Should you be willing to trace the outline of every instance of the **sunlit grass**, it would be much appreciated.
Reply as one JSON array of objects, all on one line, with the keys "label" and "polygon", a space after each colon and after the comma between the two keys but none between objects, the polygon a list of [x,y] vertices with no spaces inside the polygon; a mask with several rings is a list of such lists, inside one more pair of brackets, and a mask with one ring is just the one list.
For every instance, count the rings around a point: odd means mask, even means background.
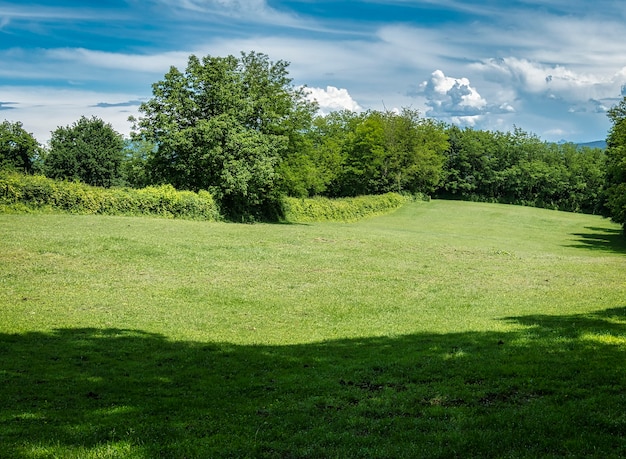
[{"label": "sunlit grass", "polygon": [[626,453],[626,398],[622,395],[626,374],[622,364],[626,347],[626,244],[619,227],[600,217],[502,205],[435,201],[409,204],[393,214],[352,224],[244,225],[141,218],[52,215],[0,215],[0,385],[0,457],[485,457],[618,456]]}]

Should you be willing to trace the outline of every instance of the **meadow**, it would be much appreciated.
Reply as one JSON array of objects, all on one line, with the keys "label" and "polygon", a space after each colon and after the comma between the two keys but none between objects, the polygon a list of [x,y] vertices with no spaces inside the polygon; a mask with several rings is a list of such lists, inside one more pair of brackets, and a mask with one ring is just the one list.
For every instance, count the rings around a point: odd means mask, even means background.
[{"label": "meadow", "polygon": [[601,217],[525,207],[437,200],[408,203],[394,213],[353,223],[241,224],[117,216],[48,214],[0,215],[0,458],[160,458],[252,457],[279,458],[622,457],[626,455],[626,243],[620,227]]}]

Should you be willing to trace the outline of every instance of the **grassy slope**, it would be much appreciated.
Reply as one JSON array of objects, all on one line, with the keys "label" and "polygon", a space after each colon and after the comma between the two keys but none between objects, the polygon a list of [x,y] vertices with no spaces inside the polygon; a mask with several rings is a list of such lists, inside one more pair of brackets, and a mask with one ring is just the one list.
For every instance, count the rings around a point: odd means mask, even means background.
[{"label": "grassy slope", "polygon": [[408,205],[394,214],[353,224],[243,225],[133,218],[54,215],[0,215],[0,382],[9,389],[0,394],[0,457],[197,457],[245,455],[260,457],[366,457],[537,456],[626,454],[622,436],[626,429],[623,358],[626,347],[626,246],[617,226],[597,217],[502,205],[434,201]]}]

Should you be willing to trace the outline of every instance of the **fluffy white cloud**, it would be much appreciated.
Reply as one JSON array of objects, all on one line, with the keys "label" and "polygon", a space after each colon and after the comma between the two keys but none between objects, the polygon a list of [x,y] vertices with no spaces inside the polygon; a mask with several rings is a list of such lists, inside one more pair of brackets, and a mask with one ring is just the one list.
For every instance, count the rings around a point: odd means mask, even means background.
[{"label": "fluffy white cloud", "polygon": [[426,115],[448,120],[456,124],[475,125],[489,106],[487,102],[470,83],[469,79],[448,77],[440,70],[436,70],[431,75],[430,79],[420,84],[420,89],[426,100],[426,104],[429,108]]},{"label": "fluffy white cloud", "polygon": [[460,125],[475,126],[482,123],[488,115],[514,113],[515,109],[510,103],[504,102],[496,104],[487,101],[470,82],[466,77],[458,78],[446,76],[442,70],[436,70],[431,74],[430,79],[422,83],[418,92],[426,99],[425,104],[428,108],[426,115]]},{"label": "fluffy white cloud", "polygon": [[325,114],[332,111],[342,110],[345,109],[353,111],[358,111],[362,110],[358,103],[352,98],[347,89],[341,88],[337,88],[333,86],[327,86],[325,89],[321,88],[306,88],[308,94],[307,96],[309,100],[315,100],[319,105],[320,111]]},{"label": "fluffy white cloud", "polygon": [[459,115],[475,115],[480,114],[487,105],[487,101],[483,99],[476,89],[471,87],[469,79],[448,77],[440,70],[436,70],[431,75],[429,80],[422,83],[423,90],[428,100],[428,104],[434,113],[438,114]]},{"label": "fluffy white cloud", "polygon": [[626,84],[626,67],[611,75],[600,75],[577,72],[563,65],[547,65],[513,57],[495,59],[489,59],[473,65],[474,68],[484,73],[486,77],[503,85],[514,87],[519,94],[541,94],[551,98],[558,98],[572,103],[613,98],[621,93],[621,87]]}]

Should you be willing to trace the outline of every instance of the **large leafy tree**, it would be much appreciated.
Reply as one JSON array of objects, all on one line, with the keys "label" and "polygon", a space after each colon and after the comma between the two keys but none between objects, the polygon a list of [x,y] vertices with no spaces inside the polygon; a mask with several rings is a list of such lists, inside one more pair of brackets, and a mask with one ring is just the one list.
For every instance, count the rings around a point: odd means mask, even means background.
[{"label": "large leafy tree", "polygon": [[612,220],[623,225],[626,231],[626,97],[624,97],[620,103],[609,110],[608,115],[613,124],[611,129],[607,138],[607,164],[606,187],[606,205]]},{"label": "large leafy tree", "polygon": [[23,128],[21,122],[10,122],[6,120],[0,124],[0,169],[8,168],[27,173],[34,173],[41,155],[42,151],[40,146],[34,137]]},{"label": "large leafy tree", "polygon": [[178,188],[194,190],[209,189],[221,203],[223,212],[233,218],[275,218],[281,182],[278,172],[280,164],[295,153],[303,143],[303,134],[310,126],[316,106],[307,100],[305,90],[292,85],[287,71],[288,63],[284,61],[271,62],[265,54],[252,52],[238,57],[190,56],[185,72],[172,67],[162,80],[153,85],[153,98],[140,106],[141,117],[135,121],[134,138],[152,142],[157,146],[147,162],[149,173],[155,182],[169,183]]},{"label": "large leafy tree", "polygon": [[117,184],[121,178],[121,166],[124,156],[124,141],[122,135],[116,132],[111,125],[96,117],[88,118],[83,116],[80,120],[69,126],[57,128],[52,134],[49,151],[45,158],[44,167],[45,174],[50,178],[78,180],[90,185],[108,187]]}]

